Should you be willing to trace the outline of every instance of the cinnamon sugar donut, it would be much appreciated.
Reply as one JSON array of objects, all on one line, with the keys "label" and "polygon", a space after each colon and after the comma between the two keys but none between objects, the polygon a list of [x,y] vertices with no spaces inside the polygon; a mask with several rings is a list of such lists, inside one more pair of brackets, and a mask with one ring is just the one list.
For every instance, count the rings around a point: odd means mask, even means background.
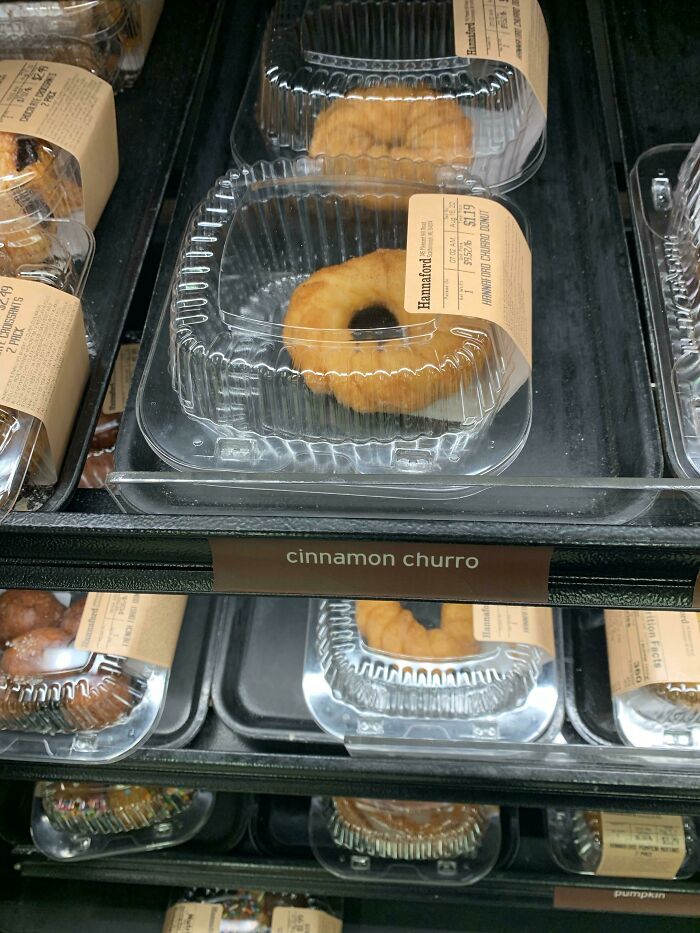
[{"label": "cinnamon sugar donut", "polygon": [[4,652],[0,661],[0,670],[12,678],[48,673],[65,669],[67,661],[66,649],[70,638],[62,629],[53,627],[35,629],[12,641]]},{"label": "cinnamon sugar donut", "polygon": [[[296,288],[291,297],[284,322],[284,342],[295,366],[301,373],[309,389],[315,393],[332,395],[341,403],[358,412],[407,413],[420,411],[437,400],[454,394],[471,378],[475,365],[474,357],[465,351],[465,336],[451,329],[456,326],[453,318],[409,313],[404,308],[406,251],[396,249],[381,249],[338,265],[321,268]],[[422,333],[403,337],[399,328],[423,325]],[[355,330],[370,331],[371,339],[355,340]],[[392,328],[383,340],[381,335],[384,328]]]},{"label": "cinnamon sugar donut", "polygon": [[46,628],[60,625],[64,612],[64,607],[51,592],[36,590],[6,590],[0,597],[0,642],[5,643],[38,628]]},{"label": "cinnamon sugar donut", "polygon": [[[392,160],[372,168],[381,168],[389,177],[402,177],[406,174],[413,179],[432,182],[435,176],[434,164],[470,165],[473,161],[472,122],[464,113],[457,101],[427,87],[412,87],[397,85],[356,89],[336,100],[317,117],[309,149],[309,155],[364,157]],[[417,169],[414,162],[433,163]]]}]

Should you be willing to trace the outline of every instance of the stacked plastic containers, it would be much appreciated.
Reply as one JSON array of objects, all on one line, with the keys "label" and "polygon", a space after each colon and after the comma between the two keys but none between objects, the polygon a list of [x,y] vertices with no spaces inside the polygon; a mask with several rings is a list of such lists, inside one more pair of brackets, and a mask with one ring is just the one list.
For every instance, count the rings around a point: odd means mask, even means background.
[{"label": "stacked plastic containers", "polygon": [[652,355],[667,450],[674,470],[681,477],[697,477],[700,473],[700,350],[697,333],[700,315],[700,146],[699,138],[692,147],[674,144],[656,147],[643,154],[635,165],[631,175],[632,210],[644,273],[646,302],[654,348]]},{"label": "stacked plastic containers", "polygon": [[[458,195],[474,198],[474,209],[505,210],[527,250],[527,223],[515,207],[500,196],[534,172],[544,150],[545,111],[522,73],[502,63],[456,57],[451,2],[284,2],[270,15],[258,70],[253,76],[232,133],[236,167],[218,182],[187,230],[173,286],[170,313],[170,377],[164,372],[163,353],[152,353],[140,388],[137,413],[144,436],[165,464],[182,471],[216,471],[271,483],[280,491],[312,493],[317,479],[341,493],[368,494],[372,481],[352,483],[359,473],[376,477],[376,487],[403,473],[400,496],[417,496],[433,476],[476,476],[502,472],[523,448],[531,424],[531,370],[514,339],[499,325],[481,318],[406,311],[405,294],[409,200],[418,193],[444,196],[450,223],[458,223]],[[530,301],[529,281],[520,311]]]},{"label": "stacked plastic containers", "polygon": [[303,685],[307,705],[318,724],[354,752],[406,753],[419,748],[433,755],[470,755],[470,743],[552,741],[559,734],[564,716],[560,620],[549,610],[509,609],[515,616],[536,613],[542,638],[539,645],[506,641],[500,630],[483,641],[484,629],[475,626],[475,614],[493,617],[499,610],[462,604],[327,599],[311,602]]},{"label": "stacked plastic containers", "polygon": [[212,792],[169,787],[122,785],[64,782],[42,782],[36,785],[32,816],[31,832],[34,843],[43,854],[55,860],[80,860],[145,851],[180,845],[196,835],[210,816],[215,801]]},{"label": "stacked plastic containers", "polygon": [[315,856],[326,869],[342,878],[374,882],[461,886],[475,883],[492,869],[500,855],[501,839],[500,815],[498,807],[457,803],[443,803],[334,797],[313,799],[310,812],[310,839]]},{"label": "stacked plastic containers", "polygon": [[33,59],[71,64],[88,70],[109,82],[117,90],[132,86],[141,71],[165,0],[33,0],[26,2],[0,2],[0,57],[6,59]]},{"label": "stacked plastic containers", "polygon": [[123,757],[145,742],[156,726],[162,710],[169,676],[168,668],[120,656],[78,649],[75,644],[85,605],[85,598],[81,594],[28,590],[8,590],[0,593],[0,757],[34,761],[107,762]]}]

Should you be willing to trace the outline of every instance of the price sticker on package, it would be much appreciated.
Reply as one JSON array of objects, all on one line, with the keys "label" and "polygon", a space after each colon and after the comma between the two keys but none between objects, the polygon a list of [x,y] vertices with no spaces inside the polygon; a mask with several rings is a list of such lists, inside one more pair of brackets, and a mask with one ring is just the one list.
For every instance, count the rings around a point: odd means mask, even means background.
[{"label": "price sticker on package", "polygon": [[276,907],[273,912],[271,933],[342,933],[343,925],[341,920],[319,910],[306,908],[290,907]]},{"label": "price sticker on package", "polygon": [[600,812],[602,852],[601,860],[595,874],[602,876],[663,879],[672,879],[676,877],[686,857],[685,833],[682,816],[635,813],[618,813]]},{"label": "price sticker on package", "polygon": [[405,307],[408,312],[419,314],[451,315],[471,319],[472,328],[483,320],[498,325],[512,338],[530,369],[532,365],[532,258],[527,240],[514,216],[501,204],[488,198],[451,194],[414,194],[409,201],[405,293]]},{"label": "price sticker on package", "polygon": [[547,652],[551,658],[555,658],[554,626],[552,609],[544,607],[489,605],[473,605],[474,621],[474,636],[478,642],[503,642],[513,644],[525,644],[540,648]]},{"label": "price sticker on package", "polygon": [[220,933],[224,910],[222,904],[192,903],[179,903],[170,908],[167,912],[162,933]]}]

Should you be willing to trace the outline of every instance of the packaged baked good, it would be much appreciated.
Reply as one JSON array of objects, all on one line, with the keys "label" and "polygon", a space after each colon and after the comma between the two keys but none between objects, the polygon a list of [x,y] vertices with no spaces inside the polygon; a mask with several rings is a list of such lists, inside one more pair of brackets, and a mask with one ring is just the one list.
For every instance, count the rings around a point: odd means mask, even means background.
[{"label": "packaged baked good", "polygon": [[[109,761],[125,756],[145,741],[155,727],[162,709],[170,666],[187,598],[123,594],[85,594],[26,590],[0,591],[0,755],[24,760]],[[150,626],[158,626],[159,633],[157,644],[150,636]]]},{"label": "packaged baked good", "polygon": [[548,809],[547,814],[549,839],[552,854],[559,867],[576,874],[615,877],[656,879],[688,878],[700,869],[700,850],[696,821],[690,817],[652,813],[619,813],[595,810],[573,809]]},{"label": "packaged baked good", "polygon": [[537,0],[523,0],[516,11],[502,4],[497,15],[482,1],[460,9],[449,0],[399,0],[390,4],[379,0],[278,0],[269,18],[257,66],[253,72],[233,130],[232,147],[238,163],[251,164],[262,159],[324,156],[327,164],[337,157],[350,157],[343,170],[358,171],[352,159],[370,159],[372,172],[385,177],[414,177],[414,171],[426,182],[434,183],[444,165],[460,165],[495,190],[509,190],[532,175],[541,163],[545,148],[548,48],[547,30]]},{"label": "packaged baked good", "polygon": [[122,785],[67,782],[41,782],[36,785],[31,826],[33,842],[44,855],[57,860],[78,860],[143,851],[180,845],[196,835],[210,816],[215,796],[210,792],[171,787]]},{"label": "packaged baked good", "polygon": [[497,807],[457,803],[442,803],[337,797],[313,799],[310,812],[310,837],[315,856],[324,867],[340,877],[365,881],[414,883],[432,885],[468,885],[485,876],[493,867],[498,857],[501,843],[500,815]]},{"label": "packaged baked good", "polygon": [[120,90],[133,84],[142,68],[165,0],[70,0],[54,2],[0,2],[0,56],[10,59],[36,59],[73,65],[90,71]]},{"label": "packaged baked good", "polygon": [[700,423],[698,403],[700,392],[700,345],[698,341],[698,322],[700,317],[700,136],[692,146],[674,144],[655,147],[641,155],[631,172],[630,185],[632,214],[640,252],[646,305],[653,339],[651,360],[659,405],[665,445],[673,469],[678,476],[694,478],[700,474]]},{"label": "packaged baked good", "polygon": [[556,649],[561,639],[560,621],[551,609],[412,602],[327,599],[311,601],[310,605],[303,687],[307,705],[320,727],[344,742],[353,752],[403,748],[408,751],[418,739],[423,750],[429,742],[432,755],[469,753],[468,741],[524,742],[554,739],[563,721],[563,682],[561,652]]},{"label": "packaged baked good", "polygon": [[342,933],[343,927],[339,905],[330,906],[314,897],[297,893],[282,894],[248,890],[230,891],[191,891],[168,910],[162,933],[246,933],[293,933],[297,930],[321,930],[325,933]]},{"label": "packaged baked good", "polygon": [[[531,396],[530,365],[516,341],[479,306],[478,318],[405,310],[406,283],[421,283],[412,246],[409,276],[406,250],[413,195],[432,194],[451,207],[451,223],[458,224],[458,206],[465,197],[470,218],[478,213],[508,225],[515,253],[522,248],[523,263],[505,264],[505,251],[493,243],[493,276],[501,280],[516,268],[526,273],[515,295],[526,339],[530,332],[529,250],[516,210],[457,179],[443,190],[414,181],[361,180],[322,173],[315,161],[265,163],[224,176],[196,215],[183,244],[170,307],[170,375],[150,357],[137,401],[142,431],[159,456],[177,469],[273,474],[278,484],[312,474],[349,479],[354,474],[409,474],[419,480],[428,475],[469,475],[501,472],[521,451],[530,426]],[[207,237],[207,263],[199,263],[202,235]],[[171,413],[173,389],[178,395],[180,412]]]}]

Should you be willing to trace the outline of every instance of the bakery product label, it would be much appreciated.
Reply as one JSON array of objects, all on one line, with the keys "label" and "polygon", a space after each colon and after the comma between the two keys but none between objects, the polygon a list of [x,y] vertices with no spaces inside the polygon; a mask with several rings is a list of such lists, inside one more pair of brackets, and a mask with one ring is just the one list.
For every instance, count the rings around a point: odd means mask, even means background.
[{"label": "bakery product label", "polygon": [[536,0],[453,0],[456,56],[473,59],[499,61],[509,64],[522,73],[530,85],[545,113],[547,109],[549,40],[546,26],[542,12]]},{"label": "bakery product label", "polygon": [[551,608],[523,606],[480,605],[473,605],[474,637],[478,642],[502,642],[529,645],[543,649],[553,658],[555,657],[553,614]]},{"label": "bakery product label", "polygon": [[605,623],[612,694],[618,695],[653,684],[678,683],[700,683],[700,615],[695,611],[605,610]]},{"label": "bakery product label", "polygon": [[513,339],[530,368],[532,364],[532,258],[527,240],[514,216],[499,202],[481,197],[451,194],[415,194],[409,199],[405,296],[405,308],[409,313],[451,315],[491,322],[501,327]]},{"label": "bakery product label", "polygon": [[115,184],[118,173],[118,153],[116,115],[113,91],[109,84],[86,70],[70,65],[32,60],[32,61],[0,61],[0,131],[9,132],[39,138],[65,150],[75,157],[80,170],[85,221],[91,229],[95,228]]},{"label": "bakery product label", "polygon": [[157,26],[164,7],[164,0],[139,0],[138,5],[140,18],[141,36],[141,41],[145,52],[149,50]]},{"label": "bakery product label", "polygon": [[139,343],[130,343],[121,346],[102,409],[103,414],[116,414],[124,411],[134,373],[139,350]]},{"label": "bakery product label", "polygon": [[663,879],[672,879],[676,877],[686,857],[685,834],[681,816],[637,813],[619,813],[601,812],[602,856],[595,874],[603,876]]},{"label": "bakery product label", "polygon": [[276,907],[273,912],[271,933],[342,933],[343,924],[341,920],[321,911],[307,908],[289,907]]},{"label": "bakery product label", "polygon": [[89,364],[82,309],[79,299],[43,283],[0,276],[0,406],[39,419],[43,424],[42,436],[31,469],[32,481],[38,484],[50,485],[56,482],[78,406],[87,380]]},{"label": "bakery product label", "polygon": [[163,933],[219,933],[223,919],[223,906],[219,904],[193,903],[179,903],[170,908],[166,914]]},{"label": "bakery product label", "polygon": [[123,593],[88,593],[75,644],[78,649],[92,652],[125,657],[162,667],[171,667],[175,652],[187,602],[187,595],[177,595]]}]

